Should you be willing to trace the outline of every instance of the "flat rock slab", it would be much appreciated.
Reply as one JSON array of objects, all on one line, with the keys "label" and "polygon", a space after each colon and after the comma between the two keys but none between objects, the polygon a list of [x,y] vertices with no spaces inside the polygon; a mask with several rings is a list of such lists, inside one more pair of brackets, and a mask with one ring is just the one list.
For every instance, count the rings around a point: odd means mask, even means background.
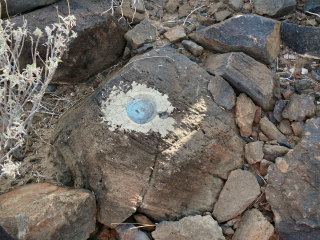
[{"label": "flat rock slab", "polygon": [[[73,29],[79,36],[71,41],[68,52],[64,55],[54,76],[54,81],[61,82],[71,82],[76,83],[83,82],[92,76],[118,62],[122,55],[126,42],[123,36],[128,29],[127,24],[123,21],[119,22],[117,16],[106,15],[102,15],[109,5],[103,1],[69,0],[72,13],[76,18],[76,27]],[[57,7],[61,16],[68,16],[68,1],[60,1],[57,3],[11,19],[17,26],[22,25],[23,20],[25,19],[31,32],[38,28],[44,32],[45,27],[53,24],[57,22]],[[21,66],[31,63],[30,41],[26,41],[24,50],[20,58]],[[46,49],[42,44],[45,39],[41,39],[39,45],[39,50],[41,57],[45,58]]]},{"label": "flat rock slab", "polygon": [[44,239],[53,240],[59,239],[82,240],[86,240],[95,229],[96,219],[96,209],[95,198],[93,194],[86,190],[76,189],[68,189],[59,187],[49,184],[44,183],[42,184],[31,184],[20,187],[10,192],[0,195],[0,225],[8,235],[15,239],[27,240],[28,239],[40,240]]},{"label": "flat rock slab", "polygon": [[252,126],[253,124],[256,111],[256,107],[252,100],[245,94],[241,93],[237,98],[236,106],[235,110],[236,116],[235,121],[240,130],[240,135],[243,137],[247,137],[251,136],[252,130]]},{"label": "flat rock slab", "polygon": [[191,216],[183,218],[180,220],[175,222],[173,221],[164,221],[158,224],[155,231],[151,233],[155,240],[193,240],[197,239],[206,240],[225,240],[225,237],[223,236],[221,227],[218,224],[211,216],[203,216],[198,215],[194,216]]},{"label": "flat rock slab", "polygon": [[216,24],[195,32],[189,35],[190,38],[204,47],[212,51],[225,53],[226,52],[243,52],[260,61],[269,64],[275,60],[279,53],[280,49],[280,23],[276,21],[256,15],[242,15],[244,16],[234,17],[218,24]]},{"label": "flat rock slab", "polygon": [[275,216],[276,230],[284,240],[298,240],[302,239],[315,240],[319,239],[320,233],[320,223],[319,219],[320,213],[320,200],[319,196],[320,192],[319,176],[320,168],[320,130],[320,118],[315,119],[306,120],[306,127],[301,142],[291,151],[283,157],[277,158],[276,164],[269,167],[268,176],[268,186],[266,190],[266,196],[268,201],[271,205]]},{"label": "flat rock slab", "polygon": [[218,200],[214,207],[213,215],[214,215],[218,222],[224,222],[229,220],[239,215],[259,196],[260,192],[260,188],[255,176],[248,171],[239,170],[235,170],[230,173],[227,181],[224,186],[221,192]]},{"label": "flat rock slab", "polygon": [[1,10],[1,14],[2,18],[7,17],[8,17],[7,13],[11,16],[15,15],[16,14],[22,13],[33,10],[33,9],[41,7],[52,4],[59,1],[60,0],[1,0],[0,2],[2,7]]},{"label": "flat rock slab", "polygon": [[273,235],[274,229],[273,225],[266,219],[260,211],[256,209],[252,209],[245,212],[245,213],[241,219],[240,223],[232,239],[233,240],[269,240],[272,235]]},{"label": "flat rock slab", "polygon": [[[88,99],[66,113],[59,122],[52,141],[54,148],[54,159],[58,161],[60,166],[65,166],[64,173],[70,172],[76,186],[85,186],[95,192],[99,208],[98,217],[99,221],[107,225],[116,222],[122,222],[137,210],[157,220],[167,220],[179,218],[186,215],[211,211],[223,184],[222,178],[226,179],[229,172],[243,165],[244,143],[237,133],[233,114],[222,110],[212,99],[208,90],[208,83],[213,78],[206,71],[172,48],[165,48],[151,51],[133,59],[117,73],[112,76],[104,86]],[[63,173],[61,177],[68,176]]]},{"label": "flat rock slab", "polygon": [[275,74],[263,64],[255,60],[251,57],[241,52],[233,52],[218,55],[214,58],[209,58],[212,60],[206,63],[206,68],[209,73],[221,76],[226,80],[236,89],[240,92],[247,94],[257,104],[266,110],[272,110],[275,103],[276,98],[280,96],[280,90],[279,81]]},{"label": "flat rock slab", "polygon": [[255,0],[253,5],[254,5],[255,10],[258,14],[267,15],[273,17],[280,17],[288,14],[295,10],[297,4],[296,0]]},{"label": "flat rock slab", "polygon": [[283,21],[281,28],[281,38],[282,42],[294,51],[298,53],[312,56],[316,57],[320,57],[320,27],[302,26],[294,24],[284,23]]}]

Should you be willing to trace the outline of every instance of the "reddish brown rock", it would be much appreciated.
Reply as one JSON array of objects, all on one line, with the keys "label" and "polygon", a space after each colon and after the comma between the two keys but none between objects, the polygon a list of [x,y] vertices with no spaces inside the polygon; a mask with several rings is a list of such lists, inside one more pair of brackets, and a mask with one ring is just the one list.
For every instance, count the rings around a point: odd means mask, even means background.
[{"label": "reddish brown rock", "polygon": [[44,184],[34,184],[26,185],[4,194],[0,195],[0,226],[14,239],[19,239],[23,240],[32,239],[43,240],[41,239],[55,240],[57,239],[84,240],[88,239],[90,234],[95,230],[95,222],[96,208],[94,195],[89,191],[78,189],[77,190],[58,187],[50,184],[42,183]]},{"label": "reddish brown rock", "polygon": [[251,135],[252,131],[252,126],[256,110],[256,106],[248,96],[242,93],[237,97],[236,108],[236,123],[238,126],[240,130],[240,135],[244,137],[248,137]]},{"label": "reddish brown rock", "polygon": [[291,125],[293,131],[296,136],[301,136],[303,132],[304,128],[304,124],[301,122],[292,122]]}]

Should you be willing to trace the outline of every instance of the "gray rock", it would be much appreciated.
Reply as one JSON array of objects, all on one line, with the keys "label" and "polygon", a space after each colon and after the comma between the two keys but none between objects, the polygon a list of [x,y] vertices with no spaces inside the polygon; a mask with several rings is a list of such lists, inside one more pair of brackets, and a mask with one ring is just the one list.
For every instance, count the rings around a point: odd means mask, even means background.
[{"label": "gray rock", "polygon": [[265,110],[272,110],[276,100],[280,95],[280,87],[278,78],[263,64],[257,61],[245,54],[240,52],[234,52],[232,53],[220,54],[206,63],[206,69],[210,74],[222,76],[226,80],[236,89],[240,92],[246,93],[253,101]]},{"label": "gray rock", "polygon": [[[124,35],[128,28],[127,24],[123,21],[118,22],[118,16],[102,15],[105,10],[106,4],[102,1],[70,0],[70,6],[72,13],[77,19],[77,24],[74,30],[79,36],[70,42],[68,53],[64,55],[54,76],[54,81],[61,82],[77,83],[86,81],[90,77],[102,71],[118,62],[121,58],[126,43]],[[68,16],[68,1],[60,1],[57,3],[11,19],[17,26],[21,25],[24,19],[27,21],[30,32],[34,31],[37,26],[44,32],[45,27],[57,22],[57,7],[59,10],[59,14],[63,16]],[[30,48],[31,46],[29,39],[26,40],[24,51],[20,58],[20,62],[21,66],[25,66],[26,64],[30,64],[31,54]],[[43,59],[45,59],[46,49],[43,45],[44,39],[39,42],[39,52]]]},{"label": "gray rock", "polygon": [[279,130],[284,134],[291,135],[293,133],[290,123],[290,121],[285,119],[283,120],[279,123]]},{"label": "gray rock", "polygon": [[183,46],[190,52],[195,56],[197,57],[201,55],[203,51],[203,47],[202,47],[195,43],[189,40],[183,40],[182,43]]},{"label": "gray rock", "polygon": [[297,3],[296,0],[255,0],[254,3],[254,7],[257,13],[260,14],[265,15],[263,14],[273,17],[280,17],[288,14],[294,11]]},{"label": "gray rock", "polygon": [[282,119],[282,112],[286,105],[288,101],[284,100],[280,100],[276,101],[273,112],[273,116],[279,123]]},{"label": "gray rock", "polygon": [[300,54],[310,55],[311,56],[320,57],[320,37],[319,39],[320,32],[320,28],[316,27],[304,26],[294,24],[284,23],[283,21],[281,28],[281,38],[282,42],[294,51]]},{"label": "gray rock", "polygon": [[263,160],[264,155],[263,148],[264,142],[262,141],[255,141],[257,142],[253,142],[246,144],[245,149],[245,157],[249,164],[254,164]]},{"label": "gray rock", "polygon": [[165,6],[165,10],[169,13],[171,13],[171,14],[176,12],[179,6],[179,2],[176,0],[168,0]]},{"label": "gray rock", "polygon": [[10,192],[0,195],[0,226],[14,239],[19,239],[23,240],[32,239],[43,239],[54,240],[59,239],[82,240],[86,240],[95,229],[96,219],[96,205],[94,196],[90,191],[79,189],[69,189],[59,187],[46,183],[40,184],[30,184],[18,188]]},{"label": "gray rock", "polygon": [[305,118],[314,116],[316,107],[314,102],[315,100],[314,96],[309,95],[301,94],[303,95],[293,94],[291,97],[289,102],[283,111],[282,114],[283,117],[290,120],[291,121],[301,121],[305,120]]},{"label": "gray rock", "polygon": [[291,151],[285,156],[277,159],[274,166],[269,167],[268,178],[268,185],[266,191],[266,196],[268,201],[271,205],[275,216],[275,222],[276,230],[282,239],[287,240],[298,240],[303,239],[314,240],[318,240],[320,235],[320,225],[319,221],[320,209],[319,210],[320,200],[319,196],[320,190],[319,178],[320,166],[319,160],[320,158],[320,130],[320,118],[315,119],[306,120],[306,128],[304,132],[302,141]]},{"label": "gray rock", "polygon": [[33,10],[34,9],[46,6],[54,3],[60,1],[58,0],[2,0],[0,1],[1,7],[1,17],[4,18],[8,17],[7,13],[11,16],[29,11]]},{"label": "gray rock", "polygon": [[135,49],[140,47],[146,43],[150,43],[156,40],[157,36],[157,30],[149,21],[145,19],[137,25],[131,30],[129,31],[125,34],[125,38],[131,46]]},{"label": "gray rock", "polygon": [[[85,186],[95,192],[99,209],[97,216],[100,222],[106,225],[122,222],[138,210],[157,221],[175,219],[190,214],[198,214],[212,210],[224,182],[217,177],[227,178],[229,172],[243,166],[244,142],[239,136],[234,121],[234,115],[219,108],[210,96],[207,86],[212,78],[206,71],[172,48],[164,48],[151,51],[135,58],[116,73],[92,96],[72,109],[60,119],[52,139],[53,149],[53,160],[72,176],[75,186]],[[142,119],[131,111],[140,104],[146,106]],[[135,102],[142,97],[147,101]],[[58,178],[65,177],[62,173]]]},{"label": "gray rock", "polygon": [[231,4],[236,10],[240,10],[243,6],[244,5],[244,1],[242,0],[229,0],[229,4]]},{"label": "gray rock", "polygon": [[307,11],[315,13],[319,13],[320,11],[320,0],[308,0],[304,7],[304,11]]},{"label": "gray rock", "polygon": [[280,49],[280,23],[276,21],[255,15],[243,15],[243,16],[231,18],[223,22],[216,24],[195,32],[189,35],[190,38],[204,47],[209,50],[223,53],[228,52],[243,52],[258,60],[262,61],[265,63],[269,64],[275,60],[279,53]]},{"label": "gray rock", "polygon": [[260,192],[260,188],[255,176],[248,171],[239,170],[235,170],[230,173],[227,181],[224,186],[220,194],[219,198],[214,207],[213,215],[217,220],[219,222],[224,222],[229,220],[239,215],[259,196]]},{"label": "gray rock", "polygon": [[136,8],[136,11],[139,13],[144,13],[145,11],[144,0],[137,0],[134,5],[133,8]]},{"label": "gray rock", "polygon": [[155,231],[151,233],[155,240],[193,240],[197,239],[206,240],[226,240],[222,233],[222,230],[216,221],[210,216],[203,216],[197,215],[195,216],[191,216],[183,218],[181,220],[174,222],[165,221],[158,224]]},{"label": "gray rock", "polygon": [[222,11],[217,11],[214,15],[216,20],[219,22],[223,21],[224,20],[231,15],[233,15],[231,14],[233,13],[228,10],[220,10]]},{"label": "gray rock", "polygon": [[131,224],[124,224],[126,225],[121,225],[115,228],[117,232],[120,239],[121,240],[150,240],[149,236],[144,232],[137,228],[136,227],[135,225]]},{"label": "gray rock", "polygon": [[256,209],[252,209],[245,212],[244,216],[242,217],[239,225],[232,239],[233,240],[269,240],[272,235],[273,235],[274,229],[273,225],[266,219],[260,211]]},{"label": "gray rock", "polygon": [[229,83],[219,76],[214,76],[211,80],[208,85],[208,89],[212,95],[215,102],[220,106],[228,110],[232,109],[235,106],[236,96],[233,89],[229,84]]},{"label": "gray rock", "polygon": [[241,93],[237,98],[237,102],[235,112],[236,110],[236,120],[235,118],[236,123],[240,130],[240,135],[243,137],[248,137],[251,135],[252,131],[252,127],[256,110],[256,106],[255,105],[249,97],[243,93]]},{"label": "gray rock", "polygon": [[290,149],[286,147],[282,146],[266,144],[263,147],[264,158],[267,160],[273,161],[278,157],[282,156],[288,153]]},{"label": "gray rock", "polygon": [[273,140],[277,140],[278,142],[285,141],[286,139],[285,137],[277,128],[267,117],[263,117],[260,122],[260,127],[264,134],[269,137],[269,138]]},{"label": "gray rock", "polygon": [[178,42],[186,37],[186,35],[184,27],[180,25],[170,29],[164,34],[165,38],[166,38],[172,43]]}]

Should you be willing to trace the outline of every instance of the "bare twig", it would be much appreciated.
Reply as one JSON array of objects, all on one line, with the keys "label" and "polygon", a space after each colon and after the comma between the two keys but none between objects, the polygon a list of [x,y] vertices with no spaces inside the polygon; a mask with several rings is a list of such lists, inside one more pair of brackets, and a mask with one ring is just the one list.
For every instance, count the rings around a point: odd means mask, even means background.
[{"label": "bare twig", "polygon": [[192,10],[186,17],[183,23],[184,26],[187,20],[193,13],[202,8],[206,6],[202,5]]}]

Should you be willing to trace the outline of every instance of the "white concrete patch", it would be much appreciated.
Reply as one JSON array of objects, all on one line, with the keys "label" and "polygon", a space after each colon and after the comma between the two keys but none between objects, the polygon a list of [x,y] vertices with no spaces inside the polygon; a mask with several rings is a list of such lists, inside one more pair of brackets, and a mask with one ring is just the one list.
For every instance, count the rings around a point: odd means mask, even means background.
[{"label": "white concrete patch", "polygon": [[[114,87],[112,91],[107,100],[103,101],[101,110],[103,114],[103,121],[107,122],[109,130],[113,131],[117,129],[121,130],[141,132],[146,134],[150,132],[156,132],[160,133],[161,137],[165,137],[169,132],[174,130],[175,120],[171,117],[162,116],[164,112],[164,115],[169,115],[174,109],[168,99],[168,95],[160,93],[160,92],[143,84],[139,84],[135,82],[133,82],[129,91],[123,92],[120,88]],[[141,124],[137,123],[131,119],[128,115],[127,110],[128,105],[133,101],[138,99],[147,99],[155,103],[155,110],[156,114],[151,120],[145,123]]]}]

